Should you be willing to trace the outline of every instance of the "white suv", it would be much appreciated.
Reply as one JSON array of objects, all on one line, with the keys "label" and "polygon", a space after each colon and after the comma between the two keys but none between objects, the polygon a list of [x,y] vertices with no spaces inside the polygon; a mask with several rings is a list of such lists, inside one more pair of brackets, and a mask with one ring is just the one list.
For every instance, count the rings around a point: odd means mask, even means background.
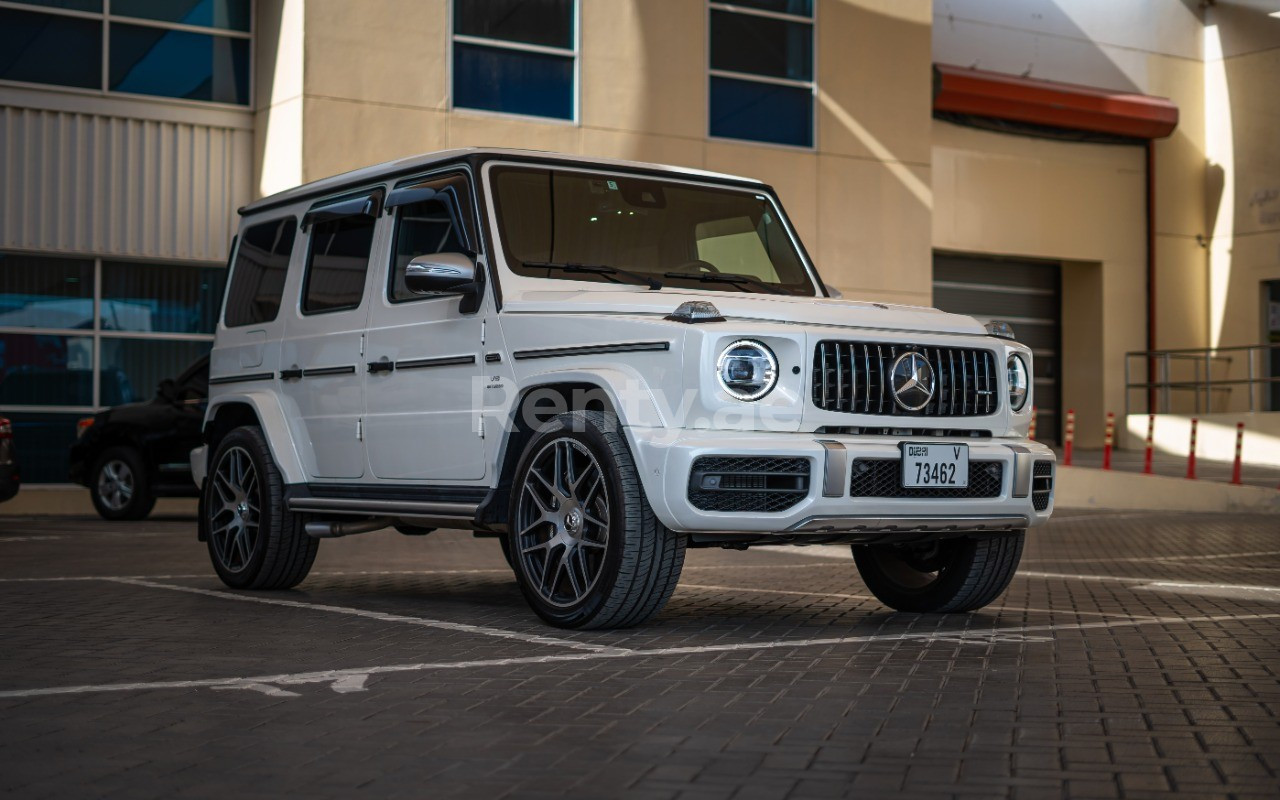
[{"label": "white suv", "polygon": [[1049,520],[1056,460],[1051,450],[1027,438],[1031,407],[1031,353],[1004,327],[930,309],[834,299],[824,286],[771,188],[754,180],[670,167],[517,151],[467,149],[402,160],[318,181],[245,206],[214,348],[204,446],[192,453],[193,472],[202,486],[201,532],[221,580],[235,588],[287,589],[305,578],[321,539],[393,527],[409,535],[450,527],[497,537],[532,608],[550,624],[573,628],[621,627],[642,622],[660,610],[678,582],[686,548],[848,542],[865,583],[887,606],[912,612],[959,612],[980,608],[1001,594],[1016,570],[1026,529]]}]

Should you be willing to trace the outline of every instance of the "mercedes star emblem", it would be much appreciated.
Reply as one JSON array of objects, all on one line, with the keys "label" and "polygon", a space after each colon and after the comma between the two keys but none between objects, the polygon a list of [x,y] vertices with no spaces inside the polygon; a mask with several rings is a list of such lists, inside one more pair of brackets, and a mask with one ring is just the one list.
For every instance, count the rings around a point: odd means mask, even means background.
[{"label": "mercedes star emblem", "polygon": [[894,401],[903,409],[909,411],[920,411],[933,399],[935,391],[935,374],[926,357],[918,352],[910,351],[902,354],[893,362],[891,369],[891,383]]}]

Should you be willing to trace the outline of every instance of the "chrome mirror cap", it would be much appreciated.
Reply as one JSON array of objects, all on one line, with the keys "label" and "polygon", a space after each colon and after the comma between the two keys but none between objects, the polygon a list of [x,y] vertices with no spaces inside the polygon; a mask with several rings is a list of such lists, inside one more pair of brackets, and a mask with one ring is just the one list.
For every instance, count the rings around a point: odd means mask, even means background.
[{"label": "chrome mirror cap", "polygon": [[405,287],[416,294],[432,294],[462,290],[476,281],[476,266],[471,257],[460,253],[437,253],[414,257],[405,267],[404,278]]}]

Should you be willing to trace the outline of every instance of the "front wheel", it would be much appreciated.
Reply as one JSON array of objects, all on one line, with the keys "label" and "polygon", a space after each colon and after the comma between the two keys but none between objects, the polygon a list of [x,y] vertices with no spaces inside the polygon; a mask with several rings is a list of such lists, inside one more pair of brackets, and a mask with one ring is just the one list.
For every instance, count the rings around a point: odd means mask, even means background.
[{"label": "front wheel", "polygon": [[986,606],[1004,592],[1017,569],[1024,543],[1025,531],[980,538],[959,538],[907,545],[854,545],[852,549],[856,565],[865,584],[882,603],[898,611],[921,613],[944,613],[967,612]]},{"label": "front wheel", "polygon": [[630,452],[615,416],[597,411],[580,411],[558,415],[541,427],[525,449],[516,472],[510,502],[507,546],[521,590],[536,613],[553,626],[578,629],[622,628],[650,620],[663,607],[680,579],[687,537],[664,528],[651,511]]},{"label": "front wheel", "polygon": [[93,505],[102,518],[113,521],[145,519],[154,507],[157,498],[151,492],[146,466],[137,450],[129,447],[114,447],[105,451],[95,463],[89,487]]},{"label": "front wheel", "polygon": [[288,589],[301,582],[309,572],[318,548],[318,541],[305,533],[301,516],[286,510],[283,480],[260,428],[245,426],[231,431],[219,443],[210,462],[211,467],[204,486],[201,506],[210,556],[216,572],[227,586],[237,589]]}]

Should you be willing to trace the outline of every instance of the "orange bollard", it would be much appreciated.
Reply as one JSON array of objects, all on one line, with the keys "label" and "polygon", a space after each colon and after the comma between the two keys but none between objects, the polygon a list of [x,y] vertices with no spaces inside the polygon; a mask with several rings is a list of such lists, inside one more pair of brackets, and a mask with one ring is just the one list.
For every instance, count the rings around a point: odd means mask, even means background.
[{"label": "orange bollard", "polygon": [[1037,427],[1037,407],[1033,405],[1031,412],[1031,415],[1029,429],[1029,439],[1034,440],[1036,439]]},{"label": "orange bollard", "polygon": [[1237,485],[1242,484],[1242,449],[1244,430],[1244,422],[1238,422],[1234,462],[1231,483]]},{"label": "orange bollard", "polygon": [[1075,421],[1075,413],[1073,409],[1068,409],[1065,428],[1064,441],[1064,466],[1071,466],[1073,449]]},{"label": "orange bollard", "polygon": [[1149,414],[1149,422],[1145,445],[1146,443],[1144,462],[1144,474],[1153,474],[1153,440],[1155,420],[1155,414]]},{"label": "orange bollard", "polygon": [[1107,412],[1104,443],[1103,463],[1102,470],[1111,470],[1112,452],[1114,438],[1114,412]]},{"label": "orange bollard", "polygon": [[1190,450],[1188,458],[1187,474],[1186,475],[1187,479],[1196,479],[1196,438],[1198,422],[1198,418],[1192,418],[1191,422],[1190,437]]}]

